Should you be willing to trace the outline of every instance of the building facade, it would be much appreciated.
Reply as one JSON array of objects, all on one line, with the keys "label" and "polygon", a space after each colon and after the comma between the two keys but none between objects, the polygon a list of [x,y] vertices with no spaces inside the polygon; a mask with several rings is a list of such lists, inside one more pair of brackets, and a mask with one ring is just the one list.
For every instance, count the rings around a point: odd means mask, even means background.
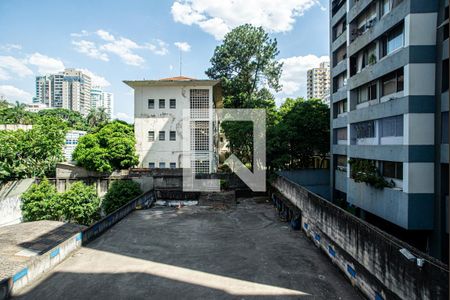
[{"label": "building facade", "polygon": [[113,93],[102,91],[104,90],[100,87],[96,86],[91,89],[91,109],[93,109],[104,108],[110,119],[114,118],[113,117],[113,109],[114,97]]},{"label": "building facade", "polygon": [[[448,57],[449,30],[448,25],[448,0],[333,0],[330,7],[331,83],[331,138],[332,160],[331,177],[333,201],[345,201],[354,206],[361,217],[433,255],[444,259],[448,251],[448,228],[447,224],[449,158],[448,153]],[[373,174],[372,179],[367,179],[367,174]]]},{"label": "building facade", "polygon": [[330,84],[330,62],[322,62],[318,68],[312,68],[307,71],[307,98],[309,99],[313,98],[322,99],[325,103],[329,104]]},{"label": "building facade", "polygon": [[[220,82],[216,80],[198,80],[181,76],[158,80],[123,81],[134,89],[134,118],[136,142],[136,147],[139,157],[139,168],[191,168],[197,173],[209,173],[217,171],[218,161],[218,143],[219,139],[218,126],[213,109],[222,107],[222,103]],[[183,144],[183,124],[189,124],[189,137],[190,151],[185,151]],[[183,162],[189,161],[188,166]]]},{"label": "building facade", "polygon": [[72,155],[78,143],[78,140],[87,133],[86,131],[72,130],[71,130],[66,133],[65,140],[65,142],[63,146],[63,154],[66,162],[70,162],[73,163]]},{"label": "building facade", "polygon": [[33,100],[33,103],[38,103],[47,105],[48,108],[64,108],[79,112],[84,115],[88,114],[90,109],[91,97],[90,93],[91,89],[91,78],[86,74],[81,71],[74,69],[65,69],[64,71],[59,73],[36,77],[36,94]]}]

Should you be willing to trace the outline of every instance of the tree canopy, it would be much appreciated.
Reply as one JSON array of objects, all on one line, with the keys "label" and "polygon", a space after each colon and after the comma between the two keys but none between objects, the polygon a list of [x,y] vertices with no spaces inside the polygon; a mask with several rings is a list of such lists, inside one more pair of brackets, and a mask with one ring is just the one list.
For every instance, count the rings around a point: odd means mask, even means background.
[{"label": "tree canopy", "polygon": [[32,129],[27,131],[22,130],[10,131],[0,131],[0,143],[1,147],[0,156],[0,181],[7,180],[24,178],[36,176],[40,177],[45,176],[54,176],[55,169],[57,163],[63,160],[62,150],[62,146],[64,142],[67,126],[58,118],[48,116],[39,119]]},{"label": "tree canopy", "polygon": [[136,197],[143,193],[139,184],[133,181],[129,180],[119,180],[113,182],[109,188],[108,192],[105,195],[102,202],[102,206],[105,213],[108,214],[114,211],[127,203]]},{"label": "tree canopy", "polygon": [[80,138],[77,147],[73,153],[73,157],[77,164],[89,170],[101,172],[110,172],[114,170],[128,168],[137,165],[138,161],[138,157],[135,150],[135,140],[133,126],[127,124],[119,121],[114,121],[106,125],[96,132],[90,133]]},{"label": "tree canopy", "polygon": [[[274,122],[276,109],[274,98],[268,88],[277,91],[281,88],[279,81],[282,70],[282,64],[275,59],[278,54],[277,41],[270,38],[263,28],[245,24],[234,29],[226,35],[222,44],[217,46],[210,61],[212,66],[205,72],[210,79],[221,79],[223,88],[224,104],[225,108],[261,108],[266,109],[268,126]],[[221,127],[230,143],[230,147],[233,153],[237,155],[243,163],[253,166],[253,134],[251,122],[223,122]]]}]

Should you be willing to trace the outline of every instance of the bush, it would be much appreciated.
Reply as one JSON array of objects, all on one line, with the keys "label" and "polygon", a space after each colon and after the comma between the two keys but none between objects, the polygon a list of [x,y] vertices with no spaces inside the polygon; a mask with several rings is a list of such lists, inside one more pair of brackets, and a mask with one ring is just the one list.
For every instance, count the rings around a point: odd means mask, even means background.
[{"label": "bush", "polygon": [[130,201],[134,198],[142,194],[142,190],[140,188],[139,184],[133,181],[129,180],[122,180],[118,181],[114,181],[111,185],[102,202],[102,206],[105,213],[108,214],[114,211]]},{"label": "bush", "polygon": [[33,184],[31,188],[22,195],[22,211],[25,221],[51,220],[73,222],[84,225],[88,225],[99,219],[100,200],[97,196],[94,188],[81,182],[76,182],[64,193],[57,193],[56,189],[47,179],[43,179],[39,184]]},{"label": "bush", "polygon": [[33,184],[29,190],[25,192],[22,196],[22,212],[24,220],[25,221],[52,220],[60,220],[60,214],[58,206],[58,200],[59,198],[55,187],[45,178],[38,184]]},{"label": "bush", "polygon": [[74,222],[85,225],[89,225],[99,219],[100,215],[100,201],[93,186],[88,186],[81,182],[77,182],[72,184],[69,190],[62,194],[60,198],[61,212],[65,221],[70,222]]}]

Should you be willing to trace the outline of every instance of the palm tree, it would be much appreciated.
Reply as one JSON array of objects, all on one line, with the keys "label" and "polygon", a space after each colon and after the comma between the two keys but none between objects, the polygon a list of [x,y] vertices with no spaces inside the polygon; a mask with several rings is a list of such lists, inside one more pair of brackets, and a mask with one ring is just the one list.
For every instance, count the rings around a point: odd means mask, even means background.
[{"label": "palm tree", "polygon": [[92,109],[89,113],[87,117],[87,121],[89,125],[90,126],[94,127],[108,123],[110,118],[106,111],[105,107],[100,107],[96,109]]}]

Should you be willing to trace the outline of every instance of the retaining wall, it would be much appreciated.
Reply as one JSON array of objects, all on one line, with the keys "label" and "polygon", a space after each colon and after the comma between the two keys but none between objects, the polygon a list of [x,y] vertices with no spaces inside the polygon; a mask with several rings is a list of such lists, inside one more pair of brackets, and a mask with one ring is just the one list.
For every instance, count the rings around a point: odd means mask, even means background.
[{"label": "retaining wall", "polygon": [[[300,210],[302,229],[313,241],[346,275],[351,282],[363,292],[368,298],[377,300],[386,299],[449,299],[448,284],[449,280],[448,266],[373,226],[359,219],[306,189],[285,178],[279,176],[271,182],[271,196],[274,202],[289,201]],[[423,259],[423,265],[419,267],[417,259],[407,259],[399,250],[405,249],[416,257]]]}]

